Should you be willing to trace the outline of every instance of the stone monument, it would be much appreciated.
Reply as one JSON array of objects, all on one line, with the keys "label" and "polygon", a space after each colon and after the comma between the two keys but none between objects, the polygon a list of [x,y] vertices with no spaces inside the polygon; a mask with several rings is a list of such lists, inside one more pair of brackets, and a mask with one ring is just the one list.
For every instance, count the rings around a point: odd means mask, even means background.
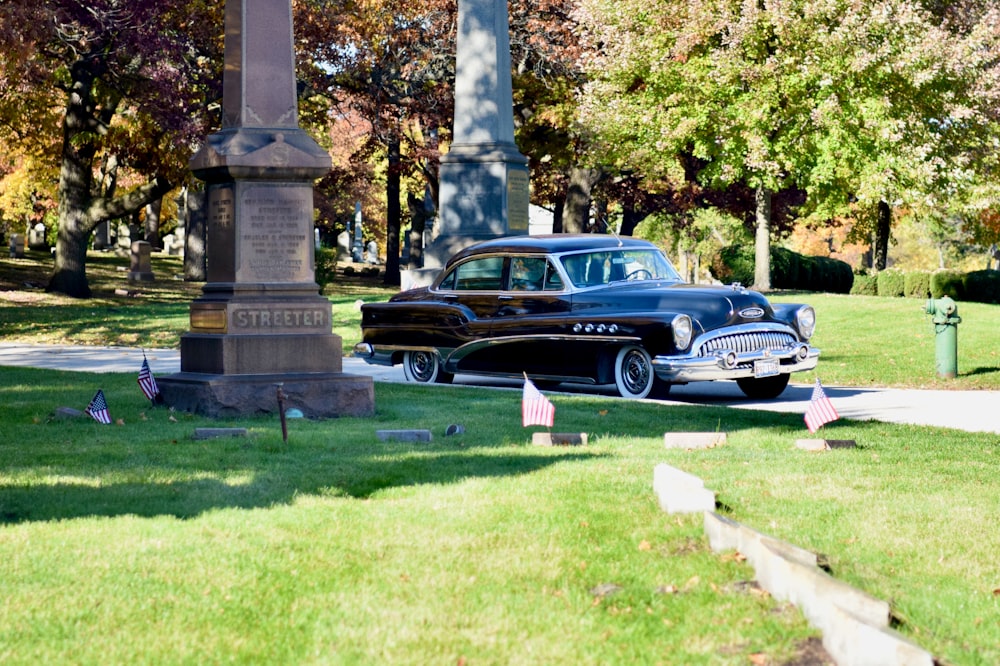
[{"label": "stone monument", "polygon": [[141,282],[154,281],[155,277],[151,267],[151,244],[143,240],[141,241],[133,241],[131,245],[130,256],[130,267],[127,278],[130,283]]},{"label": "stone monument", "polygon": [[529,188],[528,159],[518,151],[514,138],[513,107],[507,0],[459,0],[453,140],[447,153],[440,157],[439,217],[430,243],[424,250],[424,271],[410,271],[413,284],[427,284],[454,252],[476,241],[508,235],[528,233]]},{"label": "stone monument", "polygon": [[173,407],[214,417],[278,411],[278,388],[282,391],[284,404],[311,418],[371,415],[375,410],[372,378],[342,373],[342,339],[332,333],[332,308],[315,281],[315,252],[313,244],[313,181],[330,170],[330,156],[298,126],[291,4],[290,0],[227,0],[225,8],[225,71],[223,85],[223,126],[191,160],[192,172],[206,183],[207,277],[201,296],[190,305],[190,329],[181,339],[181,372],[158,381],[165,402]]}]

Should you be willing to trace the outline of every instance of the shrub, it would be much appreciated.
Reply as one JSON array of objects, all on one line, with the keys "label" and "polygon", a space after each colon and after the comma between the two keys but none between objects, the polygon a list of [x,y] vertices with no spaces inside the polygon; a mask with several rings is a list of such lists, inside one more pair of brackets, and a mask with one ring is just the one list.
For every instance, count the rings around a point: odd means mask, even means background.
[{"label": "shrub", "polygon": [[966,300],[984,303],[1000,303],[1000,271],[990,270],[982,270],[969,273],[965,276],[964,289]]},{"label": "shrub", "polygon": [[900,297],[904,296],[905,290],[904,273],[892,269],[878,272],[877,285],[878,295],[884,297]]},{"label": "shrub", "polygon": [[958,271],[940,270],[933,273],[930,280],[930,287],[931,297],[936,299],[941,297],[947,295],[955,300],[961,300],[965,297],[964,290],[964,274]]},{"label": "shrub", "polygon": [[924,271],[914,271],[905,273],[904,278],[904,292],[906,297],[925,299],[930,296],[930,272]]},{"label": "shrub", "polygon": [[851,294],[873,296],[877,295],[877,276],[862,274],[854,275],[853,285],[850,291]]},{"label": "shrub", "polygon": [[753,248],[740,245],[730,245],[717,251],[713,257],[710,267],[711,274],[718,280],[727,284],[735,282],[745,285],[751,285],[754,281],[755,260],[753,252]]},{"label": "shrub", "polygon": [[316,251],[315,256],[315,279],[320,288],[320,293],[325,286],[335,281],[337,264],[337,255],[336,250],[327,248],[321,248]]}]

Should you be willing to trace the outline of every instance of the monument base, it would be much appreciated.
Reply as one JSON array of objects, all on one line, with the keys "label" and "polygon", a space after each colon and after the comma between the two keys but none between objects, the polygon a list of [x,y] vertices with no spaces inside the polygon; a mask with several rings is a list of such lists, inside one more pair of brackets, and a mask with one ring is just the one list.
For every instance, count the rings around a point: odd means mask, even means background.
[{"label": "monument base", "polygon": [[278,412],[277,389],[280,383],[286,409],[298,408],[306,418],[365,417],[374,415],[374,390],[372,377],[337,373],[297,373],[238,375],[216,375],[183,372],[156,379],[164,403],[176,409],[213,418],[257,415]]},{"label": "monument base", "polygon": [[453,254],[474,242],[511,235],[527,234],[529,229],[529,172],[526,157],[520,154],[513,143],[492,143],[488,144],[453,144],[449,152],[441,157],[439,175],[440,187],[439,218],[435,226],[433,239],[424,249],[423,256],[425,269],[442,267]]}]

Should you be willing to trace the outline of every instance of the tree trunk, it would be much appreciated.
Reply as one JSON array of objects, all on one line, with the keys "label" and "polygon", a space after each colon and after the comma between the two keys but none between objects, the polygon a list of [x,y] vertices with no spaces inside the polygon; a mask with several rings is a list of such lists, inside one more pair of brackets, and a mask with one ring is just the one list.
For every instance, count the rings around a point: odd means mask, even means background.
[{"label": "tree trunk", "polygon": [[401,227],[400,184],[400,144],[398,139],[392,139],[388,147],[387,200],[386,249],[386,260],[383,284],[387,286],[399,286],[401,282],[399,259],[399,240]]},{"label": "tree trunk", "polygon": [[418,269],[423,267],[423,240],[428,221],[434,217],[434,208],[431,188],[429,184],[425,189],[425,194],[423,198],[418,198],[411,193],[407,194],[407,203],[410,221],[409,239],[410,243],[409,262],[408,267],[412,269]]},{"label": "tree trunk", "polygon": [[630,182],[624,194],[622,202],[622,224],[619,233],[623,236],[632,236],[639,220],[636,213],[635,190]]},{"label": "tree trunk", "polygon": [[878,210],[874,244],[873,251],[873,268],[878,271],[884,270],[887,266],[887,260],[888,248],[891,230],[892,213],[891,208],[888,203],[884,201],[880,201],[878,205]]},{"label": "tree trunk", "polygon": [[552,233],[557,234],[565,232],[563,224],[565,207],[565,198],[556,201],[553,212],[553,224]]},{"label": "tree trunk", "polygon": [[771,287],[770,274],[770,240],[771,192],[763,187],[758,187],[755,193],[755,212],[756,224],[755,247],[755,269],[754,288],[761,291],[769,291]]},{"label": "tree trunk", "polygon": [[161,250],[162,246],[159,231],[162,206],[162,198],[149,203],[145,207],[145,231],[144,238],[150,245],[152,249]]},{"label": "tree trunk", "polygon": [[573,167],[569,173],[569,182],[563,215],[562,226],[564,233],[584,233],[589,226],[590,218],[591,192],[600,175],[600,170],[578,167]]},{"label": "tree trunk", "polygon": [[58,191],[59,203],[59,219],[53,273],[46,290],[80,298],[89,298],[91,293],[86,274],[86,258],[90,235],[101,222],[131,215],[151,201],[161,198],[172,188],[165,179],[157,178],[125,195],[109,197],[95,195],[93,179],[95,158],[97,154],[99,137],[110,123],[118,106],[113,99],[106,99],[98,112],[93,95],[94,84],[104,65],[98,57],[77,61],[70,69],[72,81],[63,122],[63,137]]}]

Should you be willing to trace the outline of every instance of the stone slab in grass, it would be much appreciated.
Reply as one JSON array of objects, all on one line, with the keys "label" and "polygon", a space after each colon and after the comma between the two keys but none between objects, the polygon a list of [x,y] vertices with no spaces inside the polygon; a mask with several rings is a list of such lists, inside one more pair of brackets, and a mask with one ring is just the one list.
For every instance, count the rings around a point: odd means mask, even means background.
[{"label": "stone slab in grass", "polygon": [[432,435],[430,430],[422,429],[383,429],[381,430],[376,430],[376,435],[380,441],[427,442],[432,442]]},{"label": "stone slab in grass", "polygon": [[660,507],[666,512],[671,514],[682,513],[694,513],[715,510],[715,493],[705,488],[702,479],[666,464],[658,464],[654,469],[653,487],[659,501]]},{"label": "stone slab in grass", "polygon": [[588,441],[588,437],[587,433],[559,433],[537,432],[532,435],[532,444],[540,446],[571,446],[586,445]]},{"label": "stone slab in grass", "polygon": [[707,449],[726,444],[727,436],[725,432],[669,432],[664,434],[664,443],[666,448],[671,449]]},{"label": "stone slab in grass", "polygon": [[58,407],[54,413],[55,418],[60,419],[70,419],[86,417],[86,413],[80,410],[69,407]]},{"label": "stone slab in grass", "polygon": [[823,451],[835,449],[852,448],[856,448],[857,445],[855,440],[840,440],[818,439],[799,439],[794,443],[797,448],[809,451]]},{"label": "stone slab in grass", "polygon": [[743,554],[754,569],[758,583],[777,600],[790,602],[800,609],[809,622],[823,632],[823,646],[837,664],[844,666],[911,666],[932,666],[934,662],[930,653],[889,627],[889,604],[834,578],[818,567],[816,554],[768,536],[714,512],[705,512],[704,528],[713,551],[736,550]]},{"label": "stone slab in grass", "polygon": [[248,433],[247,428],[196,428],[192,437],[194,440],[201,440],[226,437],[246,437]]}]

